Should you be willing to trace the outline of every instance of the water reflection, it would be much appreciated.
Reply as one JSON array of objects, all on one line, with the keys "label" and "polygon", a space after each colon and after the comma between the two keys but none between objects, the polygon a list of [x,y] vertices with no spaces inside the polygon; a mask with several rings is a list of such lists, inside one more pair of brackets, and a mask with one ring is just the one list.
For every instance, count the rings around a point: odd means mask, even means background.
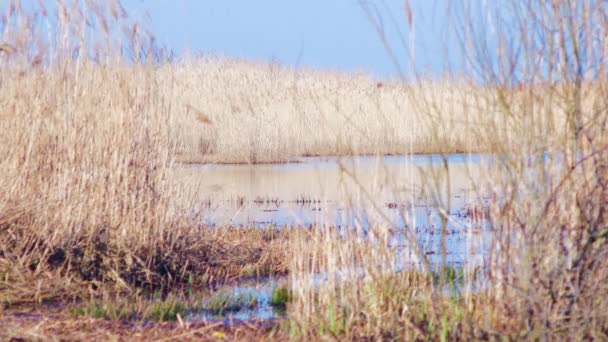
[{"label": "water reflection", "polygon": [[[177,178],[186,183],[195,198],[194,205],[205,225],[211,227],[235,226],[246,227],[328,227],[338,229],[360,229],[364,232],[373,225],[390,225],[392,233],[391,243],[395,246],[402,246],[405,254],[409,241],[416,241],[431,262],[440,260],[440,238],[443,213],[448,219],[446,231],[447,263],[459,264],[478,255],[483,255],[487,248],[489,226],[485,220],[489,198],[480,191],[480,181],[493,160],[488,155],[417,155],[412,156],[357,157],[341,158],[305,158],[300,163],[244,165],[191,165],[176,169]],[[403,260],[415,262],[417,258],[404,256]]]},{"label": "water reflection", "polygon": [[295,226],[326,225],[342,227],[363,226],[389,223],[396,227],[432,225],[432,213],[437,206],[448,207],[448,178],[450,215],[466,216],[477,199],[471,180],[478,178],[480,166],[486,157],[478,155],[449,155],[445,160],[450,171],[445,172],[442,157],[436,155],[418,156],[355,157],[351,158],[305,158],[299,163],[248,165],[200,165],[180,167],[177,171],[179,179],[187,179],[188,189],[196,193],[203,223],[209,226]]},{"label": "water reflection", "polygon": [[[176,168],[177,179],[191,192],[192,202],[204,225],[211,227],[235,226],[242,227],[273,227],[277,229],[333,229],[340,233],[355,230],[369,241],[372,249],[375,242],[370,230],[377,225],[389,227],[390,237],[388,242],[396,253],[387,272],[399,272],[420,266],[421,252],[432,267],[439,265],[443,259],[441,245],[442,219],[448,221],[444,231],[446,239],[445,260],[447,265],[459,269],[484,267],[484,258],[489,254],[490,226],[487,221],[489,197],[482,191],[484,176],[492,163],[491,157],[480,155],[420,156],[358,157],[346,158],[305,158],[299,163],[250,165],[190,165]],[[260,285],[234,287],[231,299],[254,298],[255,304],[219,315],[205,310],[194,315],[193,319],[234,321],[273,319],[282,316],[269,303],[269,297],[276,284],[271,281]],[[291,284],[295,286],[317,286],[327,281],[328,273],[311,274],[310,284]],[[365,275],[362,269],[340,269],[346,279]]]},{"label": "water reflection", "polygon": [[284,286],[283,282],[271,279],[267,279],[266,281],[245,283],[234,286],[221,289],[210,298],[206,300],[202,303],[202,309],[198,312],[194,312],[187,318],[192,321],[204,321],[215,322],[220,321],[225,325],[237,325],[245,321],[267,321],[285,316],[285,309],[273,304],[271,298],[274,291],[280,286]]}]

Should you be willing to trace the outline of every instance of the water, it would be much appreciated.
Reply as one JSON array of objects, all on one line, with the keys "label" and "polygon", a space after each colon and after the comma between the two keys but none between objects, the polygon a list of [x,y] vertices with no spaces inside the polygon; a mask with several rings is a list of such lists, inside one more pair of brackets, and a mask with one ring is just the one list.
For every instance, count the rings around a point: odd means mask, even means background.
[{"label": "water", "polygon": [[485,235],[485,226],[477,223],[472,230],[472,216],[482,216],[489,198],[476,190],[492,159],[487,155],[449,155],[444,158],[438,155],[418,155],[413,156],[360,157],[338,158],[305,158],[298,163],[245,165],[197,165],[181,167],[178,171],[179,179],[187,180],[189,189],[198,195],[194,203],[204,224],[211,227],[234,226],[240,227],[265,226],[286,227],[334,227],[340,229],[359,227],[366,229],[374,225],[389,225],[394,228],[394,244],[406,244],[413,231],[429,259],[437,259],[441,226],[441,210],[449,211],[449,223],[447,231],[448,262],[459,264],[472,249],[483,250],[483,246],[471,246],[470,234]]},{"label": "water", "polygon": [[[191,165],[179,167],[176,171],[177,177],[191,191],[192,205],[200,216],[204,224],[210,227],[236,226],[241,227],[292,227],[345,230],[354,228],[364,233],[378,224],[391,227],[390,244],[396,248],[398,261],[391,271],[396,272],[416,266],[421,258],[412,254],[411,241],[415,241],[432,265],[440,264],[442,258],[440,241],[442,210],[447,214],[448,220],[446,231],[446,258],[448,265],[456,267],[484,267],[484,258],[488,254],[490,233],[488,224],[484,220],[485,211],[491,198],[478,189],[488,185],[483,182],[492,162],[491,157],[482,155],[451,155],[444,158],[437,155],[418,156],[353,157],[345,158],[306,158],[297,163],[245,165]],[[269,299],[274,283],[234,288],[236,294],[256,297],[256,306],[220,315],[226,319],[243,320],[247,319],[262,320],[277,318],[277,311],[269,305]],[[221,319],[208,312],[193,316],[208,320]],[[326,275],[317,274],[314,283],[322,283]],[[356,270],[345,271],[345,274],[357,274]]]},{"label": "water", "polygon": [[[447,174],[450,181],[450,214],[463,215],[467,205],[473,203],[475,195],[471,180],[479,177],[479,167],[485,156],[473,155],[452,155],[447,157],[449,172],[444,172],[441,156],[430,155],[426,156],[403,156],[339,158],[305,158],[299,163],[244,165],[204,165],[184,166],[177,170],[178,178],[187,179],[189,189],[199,194],[196,205],[200,209],[204,223],[209,226],[298,226],[325,225],[342,227],[365,226],[372,224],[385,224],[388,218],[392,226],[405,227],[404,217],[422,226],[431,224],[429,214],[439,201],[447,204]],[[439,174],[439,189],[435,189],[431,179],[435,173]]]},{"label": "water", "polygon": [[[213,296],[202,303],[202,310],[191,314],[187,319],[191,321],[222,321],[224,325],[235,325],[245,321],[254,321],[258,322],[267,321],[284,317],[285,313],[285,309],[276,305],[272,305],[271,300],[273,290],[280,286],[285,286],[285,281],[281,281],[273,279],[269,279],[259,282],[247,282],[236,286],[228,287],[218,290]],[[229,307],[225,310],[219,311],[213,309],[218,301],[229,302]]]}]

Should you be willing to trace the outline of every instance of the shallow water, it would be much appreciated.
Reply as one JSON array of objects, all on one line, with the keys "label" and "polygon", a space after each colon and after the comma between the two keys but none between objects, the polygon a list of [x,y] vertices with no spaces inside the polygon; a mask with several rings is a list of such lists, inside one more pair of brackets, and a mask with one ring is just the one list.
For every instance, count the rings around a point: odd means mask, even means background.
[{"label": "shallow water", "polygon": [[[318,225],[339,226],[364,226],[389,223],[393,226],[405,227],[404,212],[408,221],[415,221],[422,226],[429,225],[428,212],[440,202],[447,203],[447,174],[450,182],[450,214],[464,214],[465,207],[476,200],[471,180],[478,178],[480,165],[486,157],[477,155],[452,155],[445,158],[450,171],[444,172],[443,160],[437,155],[420,156],[406,156],[335,158],[305,158],[299,163],[244,165],[197,165],[180,167],[177,171],[178,177],[188,182],[188,189],[198,194],[197,199],[204,223],[210,226],[301,226]],[[439,189],[431,184],[434,172],[440,174]]]},{"label": "shallow water", "polygon": [[[242,283],[236,286],[227,287],[219,290],[213,297],[203,302],[203,310],[191,313],[187,319],[191,321],[207,321],[212,322],[221,321],[226,325],[237,325],[244,321],[266,321],[283,317],[285,314],[285,310],[279,307],[272,305],[271,300],[273,290],[277,287],[285,285],[285,281],[280,281],[272,279],[267,279],[263,281],[251,282]],[[213,300],[217,300],[219,296],[234,302],[248,303],[245,305],[236,305],[232,308],[223,312],[214,312],[208,308]]]},{"label": "shallow water", "polygon": [[393,230],[393,245],[405,245],[413,235],[431,261],[440,259],[439,246],[441,227],[441,209],[450,214],[447,231],[448,263],[459,264],[484,251],[483,240],[487,238],[487,226],[480,220],[489,198],[475,189],[481,185],[487,166],[491,164],[491,157],[483,155],[451,155],[444,157],[437,155],[331,158],[306,158],[297,163],[245,165],[192,165],[180,167],[176,171],[178,177],[192,193],[193,205],[205,225],[212,227],[232,226],[249,227],[256,226],[295,227],[331,227],[342,229],[358,227],[364,230],[376,225],[389,225]]},{"label": "shallow water", "polygon": [[[396,272],[416,266],[420,259],[408,245],[410,241],[416,241],[431,264],[437,265],[441,260],[440,236],[441,228],[441,209],[448,213],[448,225],[446,231],[446,258],[448,265],[459,267],[484,267],[484,260],[489,248],[489,226],[483,218],[486,205],[490,198],[477,189],[483,186],[484,173],[493,160],[487,155],[451,155],[444,158],[437,155],[331,158],[305,158],[298,163],[249,165],[196,165],[180,166],[176,171],[177,177],[191,192],[192,204],[205,225],[212,227],[232,226],[249,227],[322,227],[342,230],[356,228],[363,232],[376,225],[391,226],[391,242],[398,252],[397,261],[391,272]],[[221,316],[238,320],[276,318],[278,313],[268,303],[274,283],[234,288],[238,295],[244,293],[258,298],[256,308],[247,308]],[[205,312],[192,316],[198,319],[213,320],[222,319]],[[313,283],[322,283],[327,275],[317,274]],[[344,270],[345,275],[359,274],[357,270]]]}]

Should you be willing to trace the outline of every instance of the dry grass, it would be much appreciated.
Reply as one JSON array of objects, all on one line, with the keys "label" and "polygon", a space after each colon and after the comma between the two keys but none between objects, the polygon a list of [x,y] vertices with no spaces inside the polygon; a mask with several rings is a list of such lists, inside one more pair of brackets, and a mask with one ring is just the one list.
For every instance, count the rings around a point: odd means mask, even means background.
[{"label": "dry grass", "polygon": [[3,328],[0,332],[0,339],[7,340],[64,340],[135,341],[173,341],[177,340],[184,341],[250,340],[287,340],[288,336],[265,324],[252,324],[233,327],[226,327],[218,323],[203,323],[189,324],[171,323],[141,324],[125,321],[110,321],[98,319],[82,318],[77,319],[60,315],[48,315],[26,314],[24,315],[0,315],[0,322]]},{"label": "dry grass", "polygon": [[[168,156],[182,162],[249,163],[289,161],[304,156],[357,155],[431,153],[496,152],[496,144],[504,144],[504,140],[482,141],[471,131],[492,129],[497,124],[503,126],[507,118],[478,111],[486,105],[474,102],[483,94],[494,91],[454,78],[427,79],[405,83],[396,80],[379,82],[364,74],[357,75],[333,72],[291,68],[270,63],[245,61],[210,57],[183,57],[180,61],[135,67],[121,64],[121,58],[133,58],[132,54],[118,57],[111,54],[121,45],[107,43],[105,37],[114,31],[101,30],[101,36],[91,42],[76,40],[49,53],[42,49],[50,44],[37,36],[36,26],[16,27],[18,33],[7,46],[11,46],[10,64],[21,66],[41,65],[37,58],[52,64],[58,63],[60,51],[70,51],[84,45],[95,51],[90,59],[105,63],[104,67],[84,63],[78,74],[79,82],[94,82],[98,73],[114,73],[124,84],[98,82],[94,84],[96,94],[112,95],[118,100],[129,98],[129,87],[124,80],[135,76],[132,82],[145,82],[141,89],[149,87],[150,94],[137,94],[139,111],[154,113],[162,121],[164,138],[171,140],[172,145],[166,145]],[[152,59],[162,60],[165,54],[148,43],[150,37],[138,26],[120,17],[115,18],[110,6],[94,6],[98,21],[115,21],[129,33],[122,50],[141,50]],[[60,85],[43,77],[37,80],[39,89],[51,89]],[[79,26],[80,16],[63,19],[65,26]],[[60,79],[62,72],[59,67],[54,69]],[[442,100],[427,103],[429,97]],[[27,86],[17,83],[13,86]]]},{"label": "dry grass", "polygon": [[[145,289],[175,290],[184,286],[203,287],[212,282],[250,276],[289,272],[295,301],[288,306],[291,337],[327,339],[543,339],[606,339],[608,335],[608,287],[608,193],[607,88],[605,78],[582,77],[572,63],[547,65],[563,82],[542,82],[547,74],[540,69],[530,86],[514,87],[511,80],[486,84],[467,80],[427,80],[409,84],[387,83],[380,86],[365,76],[291,70],[273,65],[215,59],[189,59],[167,64],[135,25],[127,24],[127,56],[114,54],[114,45],[91,45],[78,39],[87,20],[60,10],[59,20],[68,38],[46,45],[37,28],[17,19],[0,47],[0,242],[0,301],[6,306],[59,300],[96,298],[105,293],[137,296]],[[493,232],[489,253],[481,268],[464,268],[457,284],[469,289],[458,296],[447,296],[445,289],[456,284],[455,273],[444,262],[433,271],[412,238],[407,248],[412,259],[423,261],[420,268],[391,273],[401,251],[389,246],[390,226],[344,232],[328,229],[279,233],[249,229],[211,229],[201,227],[185,193],[169,175],[176,161],[255,162],[288,160],[308,155],[393,154],[492,150],[499,157],[488,171],[476,179],[479,193],[490,192],[489,223]],[[4,338],[54,336],[114,338],[115,323],[79,320],[33,322],[3,316]],[[427,194],[434,194],[443,219],[441,237],[444,241],[449,207],[441,201],[449,167],[446,162],[424,176]],[[116,3],[93,10],[103,32],[105,19],[124,22]],[[201,337],[192,330],[171,331],[169,335]],[[167,336],[151,327],[142,338]],[[92,55],[72,56],[74,44]],[[328,280],[317,286],[313,281],[321,272]],[[605,57],[604,50],[587,55]],[[16,9],[13,16],[29,16]],[[528,63],[538,63],[533,52]],[[589,50],[606,44],[588,44]],[[559,21],[567,30],[578,30]]]},{"label": "dry grass", "polygon": [[[215,232],[200,226],[195,217],[187,214],[175,204],[177,189],[167,177],[168,168],[172,165],[172,150],[175,145],[164,122],[170,107],[158,95],[152,67],[108,67],[82,65],[77,69],[68,65],[54,70],[32,70],[4,73],[0,76],[3,89],[0,128],[4,133],[0,139],[2,159],[0,182],[4,190],[0,196],[1,282],[4,294],[18,292],[24,283],[34,283],[35,287],[24,287],[22,297],[34,302],[53,296],[52,292],[61,290],[52,280],[56,276],[65,277],[67,293],[75,293],[69,288],[70,280],[92,282],[111,282],[127,289],[132,285],[164,286],[174,282],[179,282],[192,273],[217,277],[234,277],[250,262],[251,272],[267,272],[276,267],[281,268],[267,253],[275,253],[259,232],[230,230]],[[222,275],[206,270],[212,266],[222,270]],[[238,241],[247,241],[246,245],[238,247]]]},{"label": "dry grass", "polygon": [[[478,14],[465,8],[456,22],[467,26],[457,28],[475,37],[469,44],[472,66],[470,85],[475,91],[456,94],[456,104],[463,106],[461,119],[474,122],[467,131],[471,140],[495,151],[495,159],[474,181],[476,196],[487,198],[488,218],[467,223],[465,236],[468,241],[481,223],[492,232],[487,254],[479,264],[468,253],[462,271],[455,271],[446,264],[447,247],[445,238],[450,218],[449,193],[449,163],[435,165],[435,172],[425,172],[423,191],[432,196],[441,219],[439,238],[442,260],[433,266],[416,241],[415,222],[407,221],[406,232],[409,237],[403,247],[390,247],[391,227],[374,227],[367,232],[347,232],[317,231],[304,238],[295,238],[292,245],[296,255],[289,269],[296,300],[289,310],[299,337],[312,339],[429,340],[602,340],[608,339],[608,286],[608,140],[604,132],[608,126],[608,85],[605,77],[608,34],[605,18],[608,7],[598,1],[582,1],[573,6],[569,1],[507,1],[488,14],[492,22],[511,23],[493,33]],[[450,114],[444,93],[415,90],[417,107],[439,132],[442,118]],[[392,272],[395,266],[410,261],[414,264],[399,273]],[[312,286],[316,274],[328,275],[319,287]],[[462,290],[454,294],[455,286]]]},{"label": "dry grass", "polygon": [[102,288],[131,293],[138,288],[165,288],[182,284],[194,275],[201,284],[243,276],[286,272],[285,238],[270,239],[255,230],[210,230],[199,225],[182,191],[168,174],[175,160],[205,159],[223,162],[251,162],[285,160],[304,155],[390,153],[395,154],[416,149],[427,151],[439,141],[406,127],[417,122],[400,95],[404,89],[393,83],[382,87],[365,77],[308,71],[297,72],[276,66],[213,59],[163,63],[163,52],[154,48],[146,31],[121,13],[119,2],[106,5],[57,2],[57,36],[46,35],[41,27],[52,14],[41,6],[36,14],[11,3],[3,25],[0,126],[0,171],[0,294],[4,303],[32,303],[72,297],[87,297]]},{"label": "dry grass", "polygon": [[[297,70],[277,65],[216,58],[187,59],[161,69],[158,74],[169,80],[173,90],[170,97],[175,103],[175,135],[182,138],[178,156],[179,161],[233,163],[277,162],[295,160],[303,156],[362,155],[424,153],[446,153],[487,151],[468,139],[465,122],[461,120],[459,108],[440,118],[441,126],[434,126],[439,131],[433,131],[433,121],[420,114],[414,101],[418,95],[411,86],[395,82],[378,83],[366,75],[353,75],[302,69]],[[425,88],[415,89],[424,93],[438,92],[451,98],[466,91],[456,82],[429,81]]]},{"label": "dry grass", "polygon": [[[63,48],[59,45],[38,51],[41,61],[32,61],[31,47],[47,46],[29,19],[35,18],[17,7],[5,23],[5,39],[12,48],[11,53],[0,56],[1,75],[0,144],[0,186],[3,190],[0,195],[0,301],[11,305],[69,298],[87,298],[99,291],[137,292],[139,288],[170,288],[187,282],[194,277],[196,287],[237,277],[285,272],[285,243],[256,230],[212,230],[201,226],[190,208],[177,205],[184,202],[180,190],[168,175],[180,143],[169,125],[175,102],[169,100],[156,63],[131,63],[123,58],[99,61],[99,54],[59,59]],[[59,10],[59,22],[67,27],[56,34],[66,39],[68,49],[79,34],[75,27],[88,27],[82,17],[67,17]],[[121,22],[120,16],[102,15],[113,7],[97,9],[91,1],[99,22],[106,19]],[[134,50],[143,37],[134,30],[126,44]]]}]

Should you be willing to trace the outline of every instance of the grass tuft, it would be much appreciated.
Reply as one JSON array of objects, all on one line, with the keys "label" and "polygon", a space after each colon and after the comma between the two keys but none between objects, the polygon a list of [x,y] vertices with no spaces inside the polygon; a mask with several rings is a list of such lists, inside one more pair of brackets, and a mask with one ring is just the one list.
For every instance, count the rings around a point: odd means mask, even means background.
[{"label": "grass tuft", "polygon": [[285,286],[277,286],[272,290],[270,304],[276,308],[285,309],[287,305],[291,300],[292,296],[291,291]]}]

